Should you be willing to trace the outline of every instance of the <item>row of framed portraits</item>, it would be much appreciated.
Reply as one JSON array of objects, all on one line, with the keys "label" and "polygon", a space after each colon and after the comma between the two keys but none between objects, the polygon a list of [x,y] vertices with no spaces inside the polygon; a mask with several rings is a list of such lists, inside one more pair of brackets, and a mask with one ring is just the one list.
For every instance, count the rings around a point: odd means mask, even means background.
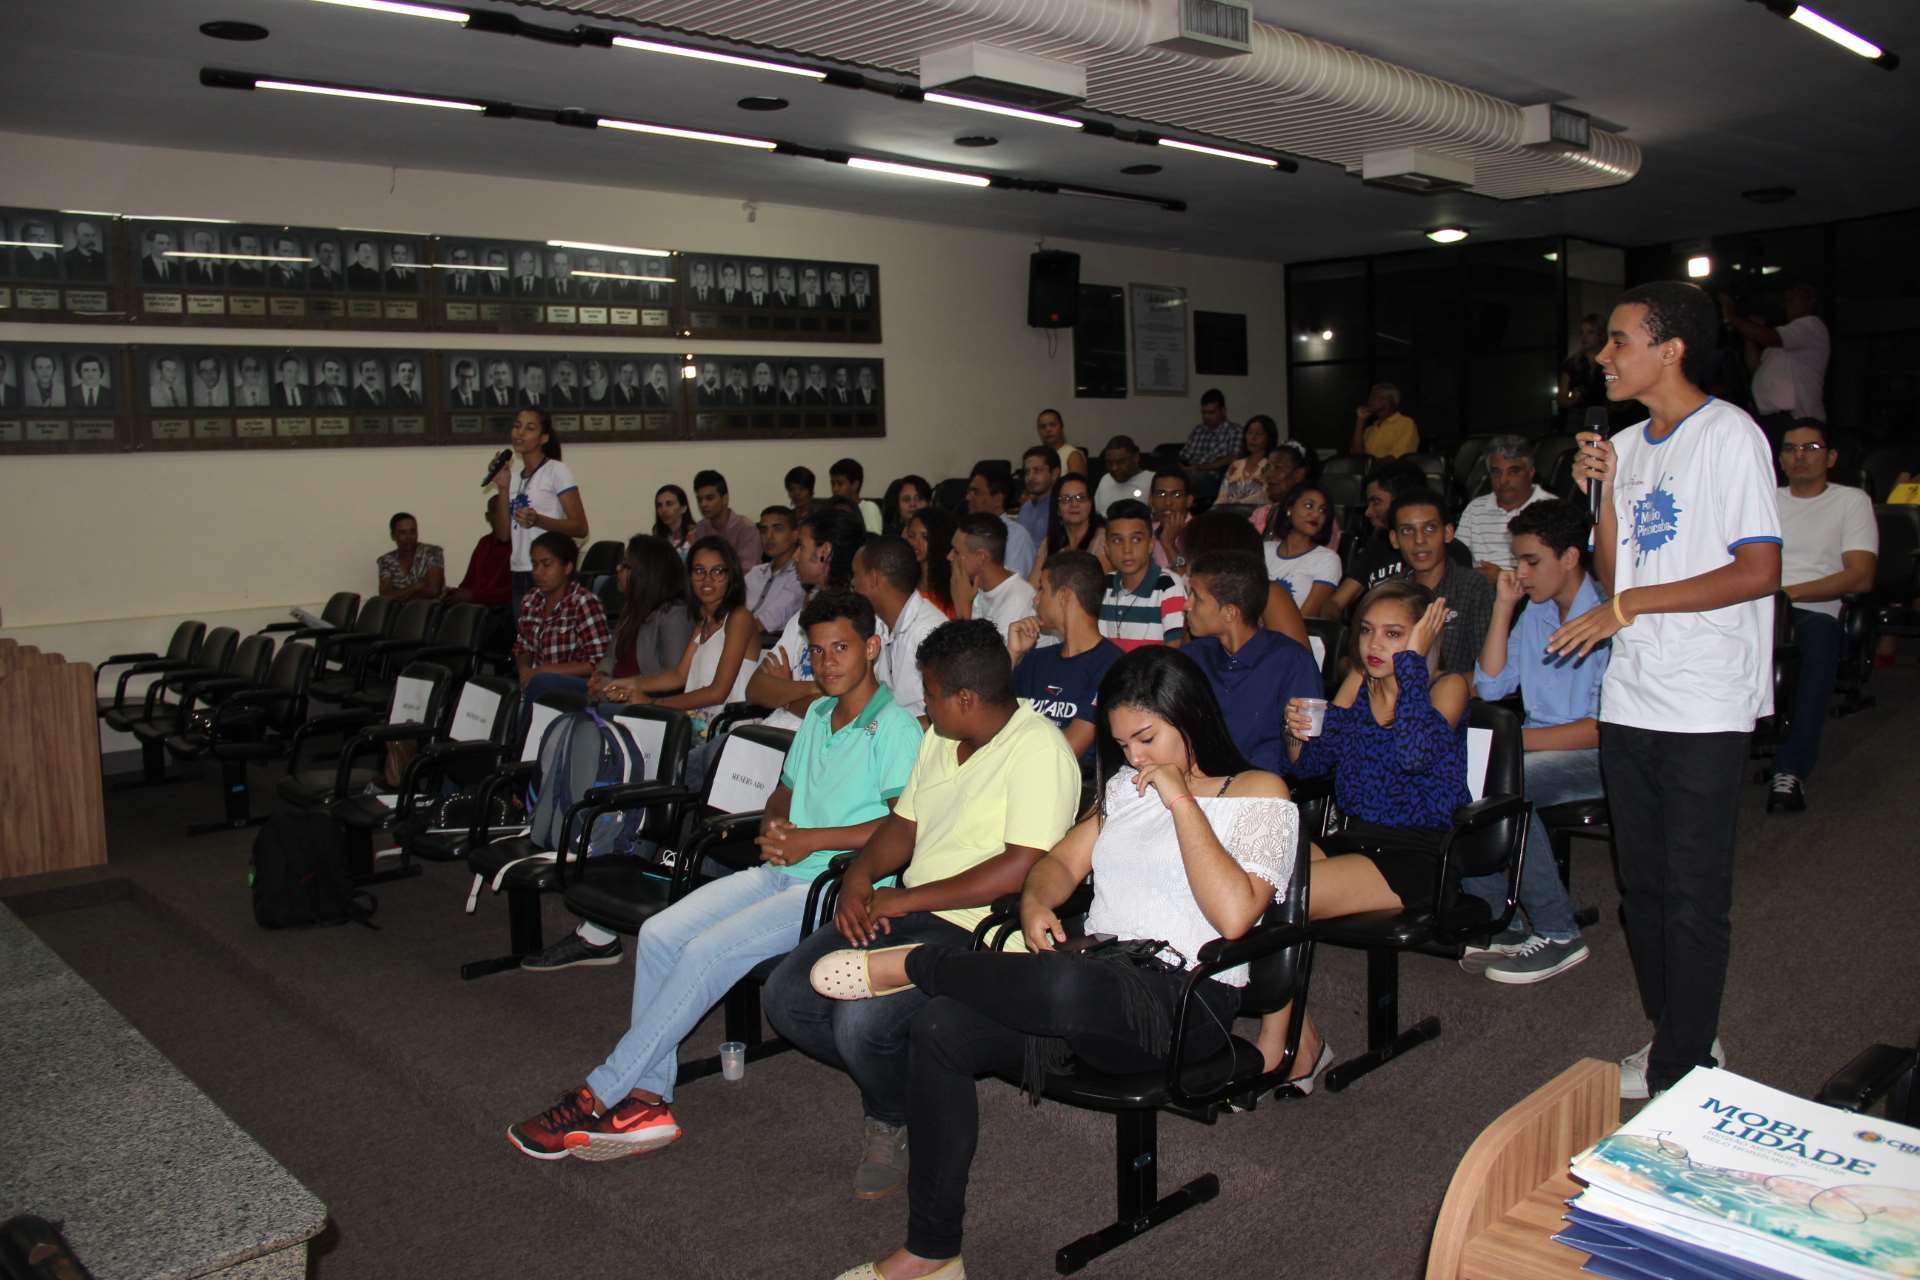
[{"label": "row of framed portraits", "polygon": [[486,442],[503,445],[516,415],[529,408],[546,412],[563,439],[587,442],[820,438],[885,435],[884,361],[784,354],[708,355],[647,351],[581,352],[253,346],[120,346],[80,343],[0,343],[0,452],[19,454],[122,451],[345,447]]},{"label": "row of framed portraits", "polygon": [[877,264],[535,241],[89,215],[0,207],[0,318],[262,328],[370,329],[872,343],[882,340]]}]

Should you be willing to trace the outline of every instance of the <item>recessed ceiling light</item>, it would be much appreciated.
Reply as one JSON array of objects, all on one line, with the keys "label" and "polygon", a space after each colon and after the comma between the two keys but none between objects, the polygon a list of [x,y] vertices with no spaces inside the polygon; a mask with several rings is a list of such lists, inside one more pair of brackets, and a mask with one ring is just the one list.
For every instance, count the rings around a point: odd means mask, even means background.
[{"label": "recessed ceiling light", "polygon": [[1468,238],[1469,234],[1467,229],[1456,226],[1444,226],[1425,231],[1426,237],[1436,243],[1445,245],[1458,243]]},{"label": "recessed ceiling light", "polygon": [[1125,166],[1119,172],[1125,175],[1134,176],[1149,176],[1163,172],[1163,166],[1155,164],[1141,163]]},{"label": "recessed ceiling light", "polygon": [[201,24],[199,29],[202,34],[212,38],[242,42],[263,40],[269,36],[269,30],[254,23],[232,20],[216,20]]},{"label": "recessed ceiling light", "polygon": [[774,96],[753,95],[739,99],[737,103],[738,108],[753,111],[774,111],[786,109],[790,104],[788,99]]},{"label": "recessed ceiling light", "polygon": [[1694,279],[1706,278],[1712,275],[1712,261],[1710,257],[1705,255],[1697,255],[1689,257],[1686,261],[1686,272],[1689,278]]},{"label": "recessed ceiling light", "polygon": [[996,137],[989,135],[966,135],[954,139],[955,145],[971,148],[982,148],[994,146],[999,141]]}]

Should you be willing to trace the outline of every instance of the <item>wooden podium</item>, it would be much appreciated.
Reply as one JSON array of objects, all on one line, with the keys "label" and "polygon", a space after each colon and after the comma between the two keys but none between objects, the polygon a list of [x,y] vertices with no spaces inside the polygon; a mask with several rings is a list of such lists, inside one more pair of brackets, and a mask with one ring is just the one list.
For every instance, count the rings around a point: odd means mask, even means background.
[{"label": "wooden podium", "polygon": [[106,864],[107,860],[94,669],[7,639],[0,641],[0,797],[0,878]]}]

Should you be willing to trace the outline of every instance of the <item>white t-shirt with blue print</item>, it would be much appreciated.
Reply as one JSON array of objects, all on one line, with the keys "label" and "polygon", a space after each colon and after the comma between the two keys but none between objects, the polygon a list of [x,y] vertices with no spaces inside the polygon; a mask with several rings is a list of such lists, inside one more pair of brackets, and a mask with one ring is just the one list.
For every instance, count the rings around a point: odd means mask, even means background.
[{"label": "white t-shirt with blue print", "polygon": [[[1733,563],[1735,547],[1755,541],[1781,542],[1770,452],[1764,433],[1742,409],[1711,398],[1660,441],[1648,440],[1645,421],[1611,437],[1618,459],[1613,498],[1620,540],[1615,549],[1614,590],[1682,581]],[[1705,612],[1643,614],[1617,633],[1602,692],[1602,722],[1669,732],[1746,732],[1773,709],[1771,666],[1774,600],[1769,596]]]}]

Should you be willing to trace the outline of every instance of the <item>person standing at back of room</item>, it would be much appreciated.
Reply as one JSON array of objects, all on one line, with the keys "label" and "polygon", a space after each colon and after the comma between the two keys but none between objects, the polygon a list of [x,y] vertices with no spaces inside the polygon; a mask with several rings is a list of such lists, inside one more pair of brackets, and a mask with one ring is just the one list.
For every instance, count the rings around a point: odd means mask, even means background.
[{"label": "person standing at back of room", "polygon": [[1749,737],[1757,717],[1772,712],[1773,595],[1781,581],[1781,535],[1766,439],[1748,414],[1704,392],[1720,327],[1718,309],[1705,291],[1684,282],[1658,282],[1627,290],[1610,314],[1607,343],[1599,354],[1610,401],[1638,400],[1652,416],[1604,441],[1587,439],[1574,469],[1579,482],[1603,486],[1594,555],[1596,577],[1613,598],[1562,625],[1547,642],[1550,653],[1583,657],[1611,638],[1613,651],[1601,692],[1601,767],[1611,805],[1627,936],[1643,1007],[1655,1026],[1651,1043],[1622,1061],[1621,1097],[1645,1098],[1674,1084],[1694,1066],[1725,1063],[1717,1035],[1730,949],[1734,838]]},{"label": "person standing at back of room", "polygon": [[558,532],[583,543],[589,537],[589,525],[579,487],[570,469],[561,461],[562,445],[545,411],[522,408],[511,427],[510,444],[517,466],[503,466],[492,481],[505,500],[492,508],[495,536],[511,541],[512,609],[517,619],[523,598],[532,586],[531,546],[543,532]]}]

